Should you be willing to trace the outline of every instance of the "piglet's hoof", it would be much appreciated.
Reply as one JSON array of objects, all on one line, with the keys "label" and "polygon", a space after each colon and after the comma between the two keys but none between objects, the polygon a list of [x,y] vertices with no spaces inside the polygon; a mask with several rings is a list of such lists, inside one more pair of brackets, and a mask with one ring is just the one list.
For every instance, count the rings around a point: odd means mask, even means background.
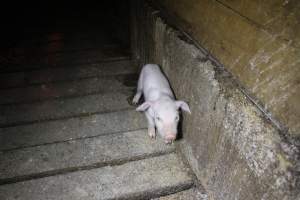
[{"label": "piglet's hoof", "polygon": [[155,139],[156,137],[155,131],[149,131],[148,134],[149,135],[151,139]]},{"label": "piglet's hoof", "polygon": [[134,105],[138,105],[139,99],[139,97],[138,99],[135,95],[134,98],[132,100],[132,104]]},{"label": "piglet's hoof", "polygon": [[136,106],[136,104],[132,101],[132,97],[128,97],[127,100],[128,104],[132,106]]}]

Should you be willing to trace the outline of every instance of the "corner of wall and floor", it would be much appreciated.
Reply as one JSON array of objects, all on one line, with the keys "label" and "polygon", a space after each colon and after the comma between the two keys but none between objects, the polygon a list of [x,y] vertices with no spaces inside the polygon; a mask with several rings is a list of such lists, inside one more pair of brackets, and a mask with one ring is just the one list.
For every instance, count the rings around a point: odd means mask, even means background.
[{"label": "corner of wall and floor", "polygon": [[[244,5],[240,3],[227,1],[192,1],[188,2],[180,1],[132,1],[132,36],[134,55],[139,65],[149,62],[159,64],[168,77],[178,99],[183,99],[189,102],[193,115],[184,115],[182,126],[183,138],[179,144],[180,148],[196,175],[213,200],[230,200],[234,199],[251,200],[263,199],[268,200],[292,200],[300,198],[300,173],[299,152],[300,146],[299,123],[299,54],[297,30],[291,30],[291,24],[296,25],[298,15],[295,10],[300,4],[294,1],[288,2],[286,6],[278,1],[269,4],[252,1]],[[257,11],[249,12],[258,5],[267,14]],[[280,25],[285,29],[279,33]],[[259,21],[261,16],[263,21]]]}]

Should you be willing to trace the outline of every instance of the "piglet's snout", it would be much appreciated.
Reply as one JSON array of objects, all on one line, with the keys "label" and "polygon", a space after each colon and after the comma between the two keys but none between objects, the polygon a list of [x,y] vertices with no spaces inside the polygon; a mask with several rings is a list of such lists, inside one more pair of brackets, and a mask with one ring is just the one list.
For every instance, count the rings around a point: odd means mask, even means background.
[{"label": "piglet's snout", "polygon": [[165,136],[165,142],[167,143],[171,143],[176,139],[176,135],[174,134],[169,134]]}]

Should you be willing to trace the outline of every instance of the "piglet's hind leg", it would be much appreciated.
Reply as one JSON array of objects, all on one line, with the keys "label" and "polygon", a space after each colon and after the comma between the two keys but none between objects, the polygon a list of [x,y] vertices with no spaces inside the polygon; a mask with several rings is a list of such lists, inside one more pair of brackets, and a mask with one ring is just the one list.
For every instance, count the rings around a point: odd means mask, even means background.
[{"label": "piglet's hind leg", "polygon": [[137,91],[134,97],[132,102],[134,103],[132,104],[138,104],[140,98],[142,94],[143,86],[143,75],[141,72],[138,82]]}]

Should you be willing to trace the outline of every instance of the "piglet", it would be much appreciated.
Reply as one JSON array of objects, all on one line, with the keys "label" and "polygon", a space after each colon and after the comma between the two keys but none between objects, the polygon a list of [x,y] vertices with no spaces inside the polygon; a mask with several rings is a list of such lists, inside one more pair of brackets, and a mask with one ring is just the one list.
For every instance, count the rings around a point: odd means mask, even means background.
[{"label": "piglet", "polygon": [[188,104],[183,101],[174,100],[175,98],[168,81],[161,71],[158,65],[154,64],[146,64],[142,69],[139,77],[137,91],[133,99],[133,103],[137,104],[142,94],[144,96],[145,102],[136,108],[137,111],[144,111],[148,122],[148,133],[151,138],[156,138],[156,133],[155,128],[161,137],[164,139],[165,143],[172,143],[176,139],[177,133],[177,127],[179,119],[179,114],[178,110],[181,109],[191,114]]}]

